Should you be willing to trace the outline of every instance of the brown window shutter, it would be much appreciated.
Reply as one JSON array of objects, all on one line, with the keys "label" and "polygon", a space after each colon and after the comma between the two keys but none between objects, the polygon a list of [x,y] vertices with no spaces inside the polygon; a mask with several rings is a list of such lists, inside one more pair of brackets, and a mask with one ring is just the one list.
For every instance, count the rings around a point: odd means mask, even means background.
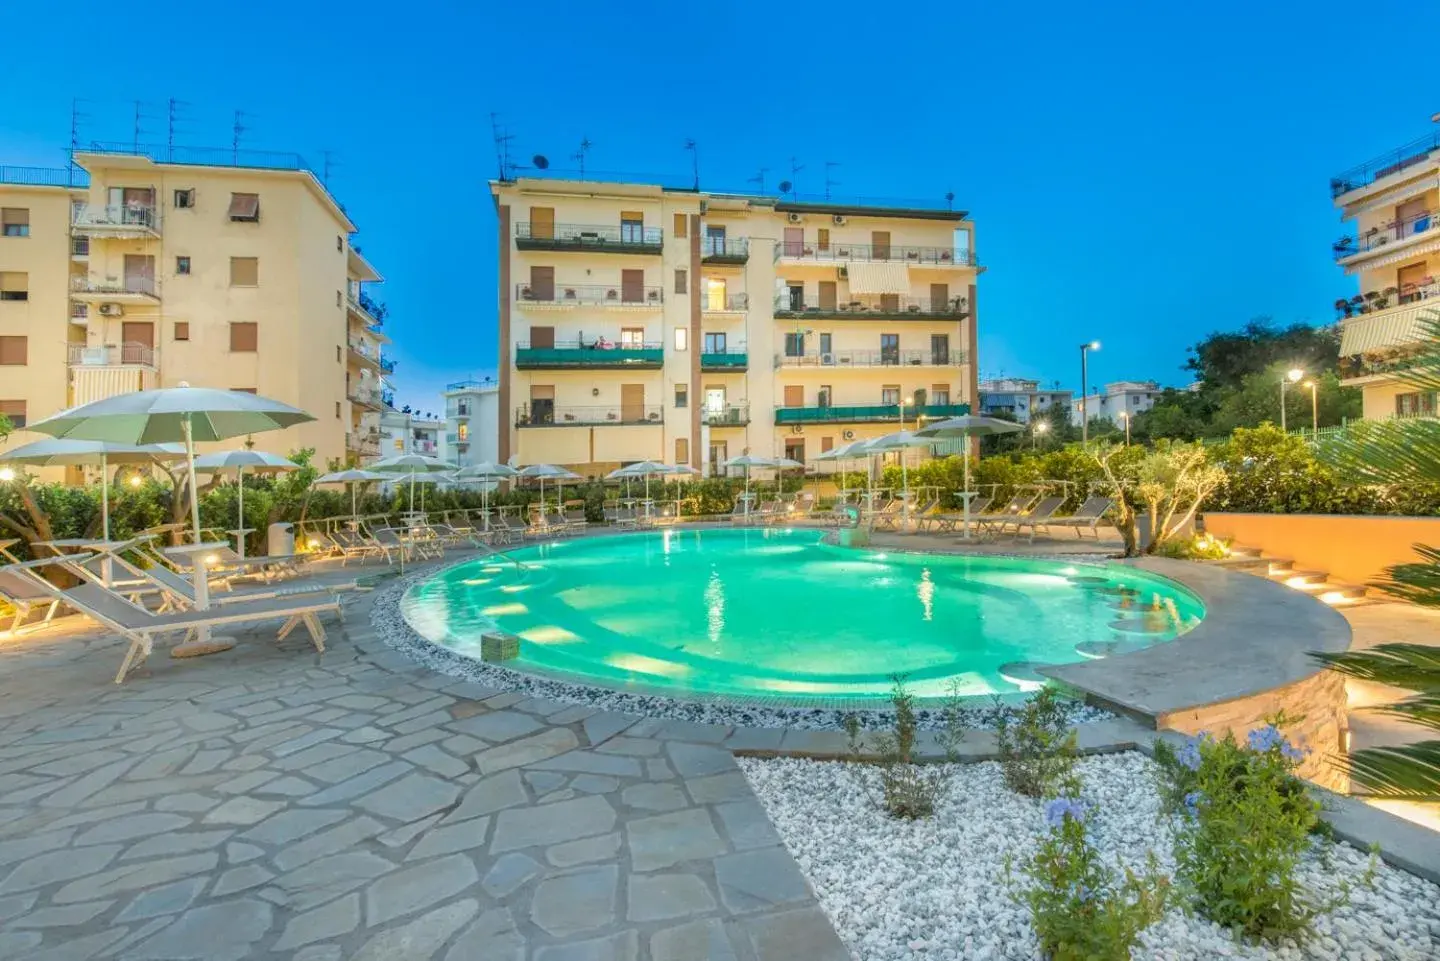
[{"label": "brown window shutter", "polygon": [[7,225],[29,225],[30,221],[29,208],[0,208],[0,223]]},{"label": "brown window shutter", "polygon": [[687,291],[687,271],[684,269],[675,269],[675,294],[685,294]]},{"label": "brown window shutter", "polygon": [[254,322],[231,322],[230,327],[230,352],[256,352],[258,348],[258,325]]},{"label": "brown window shutter", "polygon": [[643,212],[629,211],[621,211],[620,216],[621,223],[630,222],[643,223]]},{"label": "brown window shutter", "polygon": [[889,260],[891,253],[890,233],[886,231],[872,231],[871,253],[873,259],[878,261]]},{"label": "brown window shutter", "polygon": [[620,415],[622,421],[633,422],[644,420],[645,389],[643,384],[620,384],[621,410]]},{"label": "brown window shutter", "polygon": [[530,299],[544,302],[553,301],[555,297],[554,266],[531,266],[530,271]]},{"label": "brown window shutter", "polygon": [[940,284],[932,283],[930,286],[930,311],[935,312],[944,311],[947,307],[949,302],[948,285],[941,283]]},{"label": "brown window shutter", "polygon": [[819,281],[818,286],[818,306],[825,310],[834,310],[837,305],[837,283],[833,281]]},{"label": "brown window shutter", "polygon": [[687,235],[687,225],[688,219],[686,214],[677,212],[674,216],[674,226],[673,233],[676,238],[685,238]]},{"label": "brown window shutter", "polygon": [[783,255],[788,256],[801,256],[804,245],[804,232],[802,227],[785,227],[783,237]]},{"label": "brown window shutter", "polygon": [[555,391],[553,385],[531,385],[530,392],[530,398],[532,401],[543,400],[553,401],[555,397]]},{"label": "brown window shutter", "polygon": [[257,394],[257,388],[249,387],[230,387],[231,392],[237,392],[251,394]]},{"label": "brown window shutter", "polygon": [[258,258],[252,257],[230,257],[230,287],[249,287],[258,286]]},{"label": "brown window shutter", "polygon": [[28,364],[28,338],[24,336],[15,336],[0,336],[0,365],[11,366],[22,366]]},{"label": "brown window shutter", "polygon": [[817,248],[820,250],[828,250],[830,246],[830,232],[828,228],[818,228],[817,233]]},{"label": "brown window shutter", "polygon": [[8,292],[12,293],[28,291],[28,274],[24,272],[15,272],[0,272],[0,292]]},{"label": "brown window shutter", "polygon": [[821,437],[821,453],[827,452],[833,449],[834,443],[834,438],[829,436]]},{"label": "brown window shutter", "polygon": [[259,220],[259,199],[258,194],[248,193],[232,193],[227,215],[231,221],[253,222]]},{"label": "brown window shutter", "polygon": [[687,464],[689,459],[689,442],[687,438],[675,438],[675,463],[681,465]]},{"label": "brown window shutter", "polygon": [[535,348],[553,348],[555,344],[554,327],[550,326],[537,326],[531,328],[530,337],[530,347]]},{"label": "brown window shutter", "polygon": [[175,322],[173,339],[177,341],[186,341],[190,340],[189,322]]},{"label": "brown window shutter", "polygon": [[0,399],[0,415],[10,420],[13,427],[21,428],[27,424],[27,401],[23,399]]},{"label": "brown window shutter", "polygon": [[644,269],[626,269],[622,271],[621,296],[622,301],[628,303],[638,303],[644,301]]},{"label": "brown window shutter", "polygon": [[123,321],[121,338],[123,344],[137,344],[152,348],[154,347],[154,324],[150,322],[139,322]]},{"label": "brown window shutter", "polygon": [[898,313],[900,308],[899,294],[891,293],[882,293],[880,296],[880,302],[881,310],[888,313]]},{"label": "brown window shutter", "polygon": [[534,239],[554,239],[555,213],[553,208],[543,207],[530,207],[530,236]]},{"label": "brown window shutter", "polygon": [[800,385],[788,385],[784,387],[783,398],[785,407],[804,407],[804,388]]}]

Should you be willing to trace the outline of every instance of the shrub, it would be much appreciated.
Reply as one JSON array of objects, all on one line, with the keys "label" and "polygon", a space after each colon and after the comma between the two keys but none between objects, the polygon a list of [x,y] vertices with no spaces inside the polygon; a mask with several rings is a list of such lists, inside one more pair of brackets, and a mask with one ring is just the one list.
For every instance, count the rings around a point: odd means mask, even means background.
[{"label": "shrub", "polygon": [[1140,876],[1127,869],[1121,881],[1115,870],[1104,862],[1088,838],[1085,823],[1090,812],[1089,806],[1073,797],[1051,799],[1045,810],[1049,833],[1022,871],[1030,885],[1018,893],[1015,899],[1030,910],[1032,923],[1044,955],[1052,961],[1127,961],[1139,932],[1162,916],[1171,892],[1170,881],[1160,874],[1153,854],[1148,857],[1146,871]]},{"label": "shrub", "polygon": [[1199,534],[1188,537],[1174,538],[1165,542],[1157,553],[1167,557],[1183,559],[1201,559],[1218,560],[1229,556],[1229,548],[1227,543],[1205,534]]},{"label": "shrub", "polygon": [[1221,739],[1202,733],[1177,750],[1157,743],[1161,800],[1178,819],[1174,848],[1177,881],[1183,894],[1200,914],[1242,936],[1267,940],[1303,936],[1315,915],[1344,901],[1316,904],[1306,897],[1296,876],[1297,866],[1319,824],[1318,805],[1292,771],[1305,755],[1287,741],[1279,729],[1288,719],[1278,714],[1264,727],[1251,732],[1242,746],[1230,732]]},{"label": "shrub", "polygon": [[993,719],[999,757],[1005,782],[1012,790],[1030,797],[1047,797],[1078,792],[1078,783],[1073,771],[1076,749],[1076,732],[1068,725],[1066,705],[1053,688],[1047,686],[1034,694],[1014,716],[1009,708],[997,699]]},{"label": "shrub", "polygon": [[[918,819],[933,815],[938,800],[943,793],[950,773],[943,765],[920,765],[914,761],[918,726],[913,697],[904,687],[904,676],[896,675],[891,697],[894,714],[893,730],[876,735],[874,746],[881,789],[879,803],[893,818]],[[953,762],[963,735],[960,718],[961,697],[953,687],[943,709],[943,724],[939,740],[948,762]],[[858,718],[848,714],[843,721],[849,740],[849,753],[853,761],[860,761],[865,752]]]}]

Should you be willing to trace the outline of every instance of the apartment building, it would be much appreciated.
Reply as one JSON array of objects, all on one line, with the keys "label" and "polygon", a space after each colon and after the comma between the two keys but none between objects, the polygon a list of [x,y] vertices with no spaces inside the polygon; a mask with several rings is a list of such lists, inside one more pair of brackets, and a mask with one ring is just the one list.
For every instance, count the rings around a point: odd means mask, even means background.
[{"label": "apartment building", "polygon": [[464,467],[482,463],[499,463],[501,416],[499,400],[499,384],[491,379],[461,381],[448,384],[442,395],[445,403],[445,428],[441,437],[440,458]]},{"label": "apartment building", "polygon": [[977,263],[972,222],[946,205],[866,204],[668,189],[656,184],[523,179],[491,182],[498,218],[500,261],[499,457],[525,464],[554,462],[591,476],[643,458],[689,465],[710,474],[726,460],[744,453],[806,460],[837,445],[968,411],[976,392],[974,358]]},{"label": "apartment building", "polygon": [[379,424],[381,453],[386,458],[406,454],[419,454],[431,457],[440,457],[445,423],[434,415],[416,413],[387,407],[381,414]]},{"label": "apartment building", "polygon": [[1343,220],[1353,223],[1353,230],[1331,245],[1336,264],[1358,281],[1358,294],[1347,294],[1334,302],[1342,319],[1341,384],[1362,388],[1365,419],[1437,415],[1436,392],[1416,389],[1402,380],[1403,369],[1425,335],[1424,321],[1440,308],[1440,285],[1440,222],[1433,218],[1440,210],[1440,131],[1403,145],[1331,179],[1331,197]]},{"label": "apartment building", "polygon": [[315,447],[319,462],[378,456],[383,379],[391,367],[381,354],[386,338],[362,285],[382,279],[349,240],[356,227],[318,180],[290,155],[268,155],[251,167],[242,152],[222,151],[202,162],[161,162],[155,149],[77,152],[72,169],[0,168],[0,407],[16,424],[37,420],[69,407],[140,389],[186,384],[255,392],[306,409],[318,420],[263,437],[262,446],[282,453],[300,447]]},{"label": "apartment building", "polygon": [[1104,385],[1104,390],[1088,395],[1088,404],[1082,397],[1072,400],[1071,423],[1080,426],[1086,417],[1090,419],[1102,418],[1122,427],[1124,417],[1133,417],[1153,407],[1162,392],[1156,381],[1118,381]]},{"label": "apartment building", "polygon": [[1020,423],[1028,424],[1033,419],[1045,419],[1056,407],[1068,413],[1073,401],[1073,391],[1059,389],[1058,384],[1053,388],[1042,391],[1039,381],[1015,378],[998,378],[978,383],[979,407],[982,414],[991,415],[998,414],[1011,417]]}]

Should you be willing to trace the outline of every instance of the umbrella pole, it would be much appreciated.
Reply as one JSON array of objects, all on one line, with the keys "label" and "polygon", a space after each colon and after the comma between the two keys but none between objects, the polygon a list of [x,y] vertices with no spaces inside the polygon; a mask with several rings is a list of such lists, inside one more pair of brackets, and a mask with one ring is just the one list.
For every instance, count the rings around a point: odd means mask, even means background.
[{"label": "umbrella pole", "polygon": [[910,504],[908,484],[908,471],[904,448],[901,448],[898,452],[902,468],[902,505],[903,511],[902,528],[908,531],[909,527]]},{"label": "umbrella pole", "polygon": [[245,555],[245,545],[246,537],[244,527],[245,520],[244,509],[243,466],[239,466],[237,470],[238,502],[238,511],[239,515],[236,534],[238,555],[243,559]]},{"label": "umbrella pole", "polygon": [[[100,457],[102,497],[102,539],[108,543],[110,539],[108,455],[102,450]],[[107,551],[102,566],[102,576],[107,587],[113,583],[113,575],[111,558]]]},{"label": "umbrella pole", "polygon": [[352,496],[352,522],[358,530],[358,514],[357,487],[355,483],[351,481],[350,485]]},{"label": "umbrella pole", "polygon": [[409,505],[410,513],[414,515],[415,499],[415,472],[412,467],[411,475],[410,494]]},{"label": "umbrella pole", "polygon": [[194,543],[199,544],[201,540],[197,485],[196,478],[192,415],[186,414],[183,421],[183,434],[186,451],[188,476],[190,490],[192,523]]},{"label": "umbrella pole", "polygon": [[969,524],[969,509],[971,498],[969,494],[970,483],[969,460],[970,446],[968,432],[963,435],[963,481],[964,491],[962,495],[963,507],[963,514],[962,537],[968,539],[970,535]]},{"label": "umbrella pole", "polygon": [[[482,520],[484,533],[488,534],[488,485],[482,488]],[[488,484],[488,480],[485,482]]]}]

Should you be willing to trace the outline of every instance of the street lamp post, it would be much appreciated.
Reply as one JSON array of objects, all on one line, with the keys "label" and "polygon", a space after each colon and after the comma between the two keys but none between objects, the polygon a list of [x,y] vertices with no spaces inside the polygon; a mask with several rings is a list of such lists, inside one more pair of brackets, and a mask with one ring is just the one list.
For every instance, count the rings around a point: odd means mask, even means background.
[{"label": "street lamp post", "polygon": [[[910,509],[908,485],[908,474],[904,447],[900,447],[897,452],[902,465],[902,529],[908,530],[909,513]],[[903,433],[904,427],[904,408],[914,403],[914,397],[902,398],[898,405],[900,429]],[[917,427],[918,425],[918,411],[917,413]]]},{"label": "street lamp post", "polygon": [[1035,421],[1032,425],[1032,451],[1038,448],[1038,435],[1047,431],[1049,427],[1049,423],[1043,420]]},{"label": "street lamp post", "polygon": [[1128,411],[1120,411],[1117,416],[1121,418],[1124,424],[1125,432],[1125,444],[1128,448],[1130,444],[1130,423],[1131,419]]},{"label": "street lamp post", "polygon": [[1082,402],[1081,406],[1082,422],[1082,443],[1088,443],[1088,389],[1087,385],[1088,367],[1088,352],[1092,350],[1100,350],[1101,344],[1097,339],[1080,345],[1081,365]]},{"label": "street lamp post", "polygon": [[1314,379],[1303,382],[1302,387],[1309,387],[1312,397],[1312,436],[1318,442],[1318,384]]},{"label": "street lamp post", "polygon": [[1282,432],[1287,432],[1286,409],[1286,389],[1289,384],[1298,383],[1304,376],[1304,370],[1297,368],[1292,368],[1280,380],[1280,415]]}]

